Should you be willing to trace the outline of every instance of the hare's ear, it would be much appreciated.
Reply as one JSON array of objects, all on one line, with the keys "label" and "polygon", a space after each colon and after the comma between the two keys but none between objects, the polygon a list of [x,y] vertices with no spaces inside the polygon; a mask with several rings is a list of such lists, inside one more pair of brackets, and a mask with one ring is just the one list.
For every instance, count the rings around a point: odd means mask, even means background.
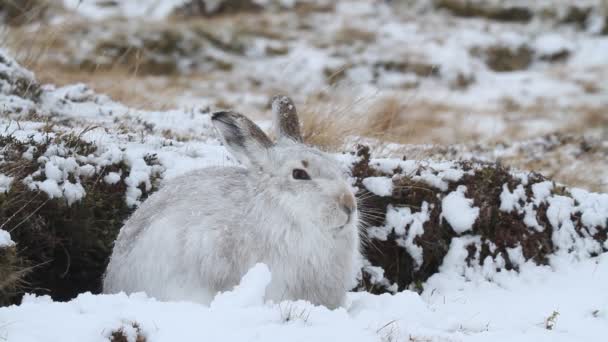
[{"label": "hare's ear", "polygon": [[263,131],[253,122],[239,113],[228,111],[215,112],[212,116],[212,122],[218,131],[224,144],[227,148],[240,162],[248,167],[255,166],[261,167],[267,156],[268,149],[274,145]]},{"label": "hare's ear", "polygon": [[286,138],[296,142],[302,142],[303,140],[300,131],[300,126],[296,108],[293,102],[288,96],[278,95],[273,97],[271,106],[273,113],[274,128],[279,141]]}]

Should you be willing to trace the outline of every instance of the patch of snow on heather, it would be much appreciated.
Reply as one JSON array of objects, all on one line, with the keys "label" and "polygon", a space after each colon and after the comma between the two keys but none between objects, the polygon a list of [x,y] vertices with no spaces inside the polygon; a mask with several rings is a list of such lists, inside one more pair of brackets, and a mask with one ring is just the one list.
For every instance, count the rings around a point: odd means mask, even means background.
[{"label": "patch of snow on heather", "polygon": [[413,181],[421,181],[442,191],[447,191],[449,182],[455,182],[461,179],[466,174],[472,174],[474,171],[464,171],[455,163],[451,161],[445,161],[441,162],[428,162],[420,164],[420,174],[413,177]]},{"label": "patch of snow on heather", "polygon": [[506,248],[506,249],[509,259],[514,266],[518,266],[518,267],[525,264],[526,260],[523,254],[523,249],[521,245],[518,246],[513,248]]},{"label": "patch of snow on heather", "polygon": [[104,182],[111,185],[115,184],[119,182],[121,178],[120,175],[120,173],[116,172],[109,172],[104,178]]},{"label": "patch of snow on heather", "polygon": [[447,221],[456,233],[460,234],[471,229],[479,214],[479,208],[473,206],[473,200],[465,197],[465,194],[467,190],[466,186],[461,185],[456,189],[442,199],[442,212],[441,216]]},{"label": "patch of snow on heather", "polygon": [[552,241],[558,251],[558,255],[570,253],[575,257],[580,259],[587,258],[591,255],[602,253],[602,245],[592,237],[588,231],[584,229],[576,231],[575,224],[572,220],[573,215],[578,211],[572,198],[564,196],[555,195],[547,199],[549,206],[546,214],[549,221],[553,228]]},{"label": "patch of snow on heather", "polygon": [[550,196],[554,186],[552,181],[544,181],[542,182],[536,183],[532,185],[532,190],[534,197],[534,204],[538,205],[543,202],[544,202],[547,197]]},{"label": "patch of snow on heather", "polygon": [[14,246],[15,244],[11,239],[10,233],[2,229],[0,229],[0,248],[4,248]]},{"label": "patch of snow on heather", "polygon": [[390,232],[390,230],[387,226],[383,226],[379,227],[375,226],[373,227],[368,227],[367,229],[367,233],[368,237],[376,239],[382,241],[386,241]]},{"label": "patch of snow on heather", "polygon": [[534,203],[527,203],[523,208],[524,213],[525,213],[523,221],[528,227],[533,228],[539,232],[540,232],[544,231],[544,227],[539,224],[537,218],[537,213],[534,207]]},{"label": "patch of snow on heather", "polygon": [[379,196],[391,196],[393,189],[393,183],[391,178],[387,177],[369,177],[362,180],[362,182],[366,189],[375,194]]},{"label": "patch of snow on heather", "polygon": [[14,178],[3,174],[0,174],[0,193],[6,193],[9,191]]},{"label": "patch of snow on heather", "polygon": [[430,207],[427,202],[423,202],[420,212],[412,212],[411,208],[407,207],[396,207],[388,204],[385,221],[385,225],[380,227],[371,227],[367,228],[368,237],[377,239],[382,241],[386,241],[390,233],[394,232],[397,237],[397,244],[405,249],[412,257],[415,263],[415,267],[420,267],[423,263],[423,252],[422,247],[418,246],[414,241],[416,237],[424,233],[424,223],[429,220],[430,216],[429,211]]},{"label": "patch of snow on heather", "polygon": [[47,179],[43,181],[34,181],[28,182],[28,178],[24,180],[31,190],[38,190],[42,191],[47,194],[50,199],[57,198],[61,198],[63,193],[61,189],[56,181],[51,179]]},{"label": "patch of snow on heather", "polygon": [[367,262],[367,264],[363,266],[364,271],[370,276],[369,281],[373,284],[388,284],[388,281],[385,276],[385,272],[383,268],[378,266],[374,266]]},{"label": "patch of snow on heather", "polygon": [[72,205],[74,203],[79,201],[87,195],[85,190],[80,183],[73,183],[67,180],[62,184],[63,193],[63,197],[67,200],[68,205]]},{"label": "patch of snow on heather", "polygon": [[577,210],[582,213],[581,218],[583,225],[591,230],[592,234],[595,233],[596,227],[608,228],[608,194],[591,193],[585,190],[576,188],[569,191],[577,204]]},{"label": "patch of snow on heather", "polygon": [[[418,269],[423,263],[423,248],[414,243],[414,239],[418,236],[424,234],[424,223],[430,219],[429,210],[429,206],[427,202],[423,202],[420,212],[412,213],[410,208],[401,208],[406,210],[408,225],[406,235],[402,238],[397,239],[397,243],[401,246],[405,248],[413,259],[414,260],[416,269]],[[387,222],[388,220],[388,214],[387,216]]]},{"label": "patch of snow on heather", "polygon": [[521,208],[519,201],[525,201],[526,197],[525,190],[522,184],[519,184],[516,189],[512,193],[509,189],[506,183],[503,186],[503,190],[500,196],[501,206],[500,204],[499,210],[503,211],[508,213],[514,211],[519,211]]},{"label": "patch of snow on heather", "polygon": [[369,164],[380,171],[385,173],[392,174],[395,169],[400,169],[403,171],[400,173],[407,175],[413,174],[419,167],[419,161],[411,160],[389,159],[371,159]]}]

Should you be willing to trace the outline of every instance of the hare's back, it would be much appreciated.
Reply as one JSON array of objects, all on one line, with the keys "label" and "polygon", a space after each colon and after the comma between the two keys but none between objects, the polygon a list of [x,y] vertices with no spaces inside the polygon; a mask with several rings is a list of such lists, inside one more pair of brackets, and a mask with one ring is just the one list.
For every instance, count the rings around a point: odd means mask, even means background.
[{"label": "hare's back", "polygon": [[237,219],[238,213],[243,213],[250,190],[250,186],[248,182],[248,172],[245,168],[233,167],[211,167],[192,171],[168,181],[155,193],[142,204],[125,224],[119,234],[115,248],[121,248],[120,245],[130,245],[147,229],[152,226],[157,226],[160,221],[165,230],[206,229],[230,224],[227,220]]}]

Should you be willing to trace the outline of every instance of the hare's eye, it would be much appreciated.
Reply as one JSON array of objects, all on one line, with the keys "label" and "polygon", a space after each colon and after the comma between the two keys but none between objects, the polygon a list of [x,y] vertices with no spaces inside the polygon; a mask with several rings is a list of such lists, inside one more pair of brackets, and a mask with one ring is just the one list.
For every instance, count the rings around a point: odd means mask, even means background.
[{"label": "hare's eye", "polygon": [[309,180],[311,179],[307,172],[305,170],[301,169],[293,169],[292,173],[292,177],[295,179],[300,180]]}]

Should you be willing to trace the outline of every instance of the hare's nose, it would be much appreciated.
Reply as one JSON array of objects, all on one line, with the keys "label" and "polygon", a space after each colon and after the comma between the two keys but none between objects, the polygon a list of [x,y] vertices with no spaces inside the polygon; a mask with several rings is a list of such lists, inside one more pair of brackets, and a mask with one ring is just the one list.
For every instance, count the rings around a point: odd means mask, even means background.
[{"label": "hare's nose", "polygon": [[356,203],[353,195],[348,193],[342,193],[338,198],[338,202],[342,210],[350,217],[353,212],[356,208]]}]

